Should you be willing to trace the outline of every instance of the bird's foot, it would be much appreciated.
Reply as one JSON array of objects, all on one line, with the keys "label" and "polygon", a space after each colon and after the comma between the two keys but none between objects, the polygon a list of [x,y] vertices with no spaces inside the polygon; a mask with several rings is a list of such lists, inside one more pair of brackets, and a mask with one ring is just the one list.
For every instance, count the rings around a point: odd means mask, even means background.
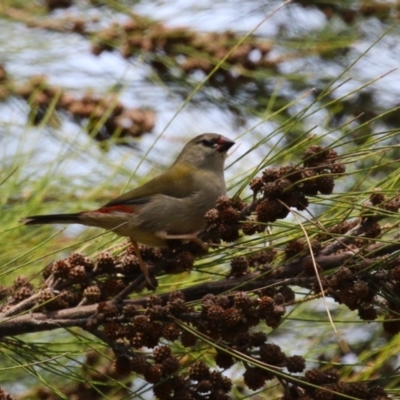
[{"label": "bird's foot", "polygon": [[198,236],[201,232],[201,231],[196,232],[191,234],[168,234],[167,232],[163,231],[161,232],[157,232],[157,236],[162,239],[167,240],[186,240],[191,241],[198,245],[200,247],[206,252],[208,251],[209,247],[208,243],[203,242]]},{"label": "bird's foot", "polygon": [[151,290],[155,290],[158,284],[156,279],[154,276],[150,276],[150,271],[148,267],[144,262],[141,255],[137,242],[131,240],[132,245],[134,249],[136,255],[138,259],[140,268],[147,283]]}]

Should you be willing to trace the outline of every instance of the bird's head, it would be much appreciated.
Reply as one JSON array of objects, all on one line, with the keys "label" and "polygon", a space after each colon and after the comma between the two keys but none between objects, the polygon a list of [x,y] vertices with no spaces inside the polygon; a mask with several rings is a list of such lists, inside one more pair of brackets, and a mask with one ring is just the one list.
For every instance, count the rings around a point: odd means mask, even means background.
[{"label": "bird's head", "polygon": [[189,141],[183,149],[174,164],[181,162],[185,162],[197,168],[212,170],[214,172],[219,173],[223,173],[224,162],[227,155],[227,151],[233,146],[235,142],[221,135],[213,133],[206,133],[198,136]]}]

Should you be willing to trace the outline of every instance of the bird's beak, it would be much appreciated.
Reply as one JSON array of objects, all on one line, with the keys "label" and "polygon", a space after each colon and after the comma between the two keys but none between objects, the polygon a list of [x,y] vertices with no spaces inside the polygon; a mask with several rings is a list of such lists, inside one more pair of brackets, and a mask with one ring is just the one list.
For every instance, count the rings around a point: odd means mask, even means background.
[{"label": "bird's beak", "polygon": [[216,150],[221,153],[226,152],[235,144],[235,142],[221,135],[218,141],[218,145]]}]

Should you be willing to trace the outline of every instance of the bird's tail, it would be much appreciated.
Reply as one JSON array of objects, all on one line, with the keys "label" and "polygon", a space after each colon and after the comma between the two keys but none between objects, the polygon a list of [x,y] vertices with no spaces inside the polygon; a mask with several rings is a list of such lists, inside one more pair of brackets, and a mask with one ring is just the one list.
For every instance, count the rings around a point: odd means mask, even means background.
[{"label": "bird's tail", "polygon": [[19,221],[26,225],[34,225],[51,224],[55,224],[59,223],[66,224],[82,223],[81,218],[81,213],[77,213],[73,214],[61,214],[43,215],[29,216],[24,218]]}]

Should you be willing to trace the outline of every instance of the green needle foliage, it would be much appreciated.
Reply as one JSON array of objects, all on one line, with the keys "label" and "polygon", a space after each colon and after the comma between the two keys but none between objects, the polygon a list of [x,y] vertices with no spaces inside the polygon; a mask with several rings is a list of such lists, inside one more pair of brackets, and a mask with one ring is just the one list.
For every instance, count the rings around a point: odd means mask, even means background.
[{"label": "green needle foliage", "polygon": [[[17,46],[0,33],[1,47],[7,49],[0,65],[0,218],[1,222],[0,261],[0,399],[137,399],[220,399],[252,397],[290,399],[382,399],[399,397],[398,355],[400,266],[398,238],[399,185],[398,106],[390,97],[388,87],[393,72],[389,64],[373,74],[360,71],[360,65],[382,66],[376,54],[399,37],[394,18],[398,7],[392,2],[274,2],[246,5],[248,21],[261,14],[250,28],[224,30],[210,25],[207,31],[175,25],[143,13],[129,2],[44,1],[40,4],[8,0],[0,9],[5,31],[18,28],[31,32]],[[28,215],[93,210],[135,185],[139,185],[165,168],[187,139],[215,125],[240,145],[227,160],[229,198],[221,198],[205,216],[208,226],[202,237],[212,245],[206,254],[191,243],[172,243],[167,249],[140,248],[159,284],[155,292],[146,287],[135,253],[127,241],[101,230],[61,226],[25,227],[18,220]],[[69,60],[89,56],[105,69],[94,78],[82,64],[72,67]],[[25,58],[29,47],[39,56],[44,74],[38,74]],[[273,36],[264,32],[261,26],[270,23],[280,27]],[[320,24],[300,23],[305,16],[319,17]],[[111,71],[106,68],[108,56],[119,57]],[[209,17],[218,9],[216,4],[208,4]]]}]

